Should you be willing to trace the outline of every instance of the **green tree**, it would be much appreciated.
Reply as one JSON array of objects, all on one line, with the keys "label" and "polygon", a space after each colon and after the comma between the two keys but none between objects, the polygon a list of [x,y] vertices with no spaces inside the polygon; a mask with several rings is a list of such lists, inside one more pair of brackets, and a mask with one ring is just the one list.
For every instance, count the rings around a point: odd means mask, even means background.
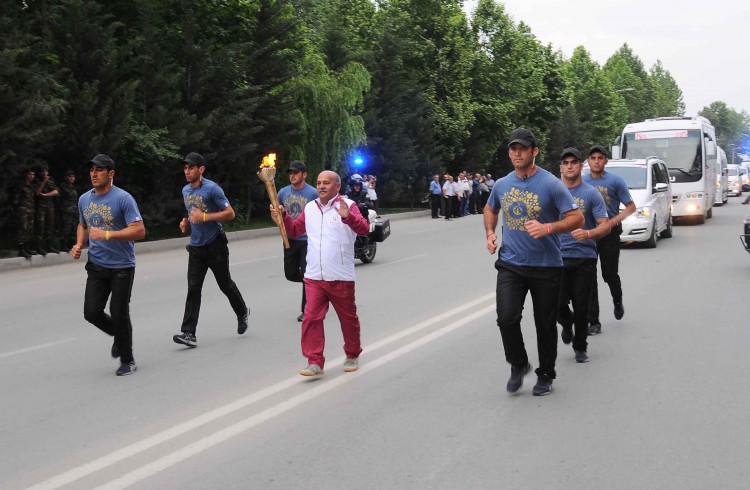
[{"label": "green tree", "polygon": [[623,44],[608,60],[603,69],[608,78],[614,90],[618,92],[624,100],[627,108],[627,122],[636,122],[659,115],[654,112],[655,90],[651,79],[640,59],[627,44]]},{"label": "green tree", "polygon": [[[698,115],[705,117],[710,120],[715,128],[718,141],[718,145],[725,149],[728,155],[736,153],[750,153],[750,117],[747,112],[743,111],[739,112],[722,101],[715,101],[710,104],[699,111]],[[732,159],[733,155],[728,158]]]},{"label": "green tree", "polygon": [[657,60],[655,64],[651,68],[649,76],[652,81],[652,85],[654,88],[654,103],[653,112],[656,117],[681,116],[685,115],[685,105],[683,101],[683,95],[681,90],[671,75],[669,71],[664,68],[661,61]]}]

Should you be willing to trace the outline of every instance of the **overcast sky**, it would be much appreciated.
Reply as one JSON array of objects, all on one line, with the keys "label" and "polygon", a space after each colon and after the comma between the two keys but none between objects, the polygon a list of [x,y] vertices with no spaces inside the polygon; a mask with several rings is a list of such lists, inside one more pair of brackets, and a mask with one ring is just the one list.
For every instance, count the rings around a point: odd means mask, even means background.
[{"label": "overcast sky", "polygon": [[[516,24],[524,21],[543,44],[550,43],[569,59],[575,47],[582,45],[601,66],[623,43],[627,43],[648,69],[659,59],[681,88],[686,106],[686,115],[694,115],[705,106],[720,99],[738,111],[744,110],[750,112],[750,0],[716,0],[708,1],[686,0],[509,0],[501,2]],[[477,0],[466,0],[465,9],[471,13],[476,6]]]}]

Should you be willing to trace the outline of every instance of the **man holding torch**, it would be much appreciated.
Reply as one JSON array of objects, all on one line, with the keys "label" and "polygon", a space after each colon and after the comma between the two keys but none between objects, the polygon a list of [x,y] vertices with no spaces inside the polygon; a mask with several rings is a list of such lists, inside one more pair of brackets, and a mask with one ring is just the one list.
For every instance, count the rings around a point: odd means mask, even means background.
[{"label": "man holding torch", "polygon": [[344,371],[351,372],[358,370],[358,357],[362,350],[360,340],[360,326],[355,303],[354,242],[357,235],[369,234],[369,223],[362,215],[354,202],[340,195],[341,181],[339,175],[332,171],[322,171],[317,178],[317,190],[320,197],[306,204],[302,213],[293,221],[281,205],[270,207],[272,219],[278,224],[281,216],[289,237],[294,238],[306,233],[308,242],[307,257],[307,266],[304,276],[307,301],[305,308],[301,337],[302,353],[308,360],[308,366],[299,373],[304,376],[322,376],[325,359],[323,354],[325,342],[323,321],[331,303],[340,319],[346,356]]},{"label": "man holding torch", "polygon": [[221,187],[213,181],[204,178],[205,160],[199,153],[191,152],[184,158],[184,172],[187,182],[182,191],[184,203],[189,216],[182,219],[179,226],[182,233],[186,233],[189,227],[191,232],[190,243],[186,248],[189,254],[187,278],[188,282],[188,290],[181,330],[181,334],[173,336],[174,342],[193,348],[197,346],[196,331],[200,309],[203,283],[208,270],[212,270],[220,290],[226,295],[237,318],[238,323],[237,332],[241,335],[247,330],[249,311],[239,290],[230,275],[228,241],[220,222],[234,220],[235,214]]}]

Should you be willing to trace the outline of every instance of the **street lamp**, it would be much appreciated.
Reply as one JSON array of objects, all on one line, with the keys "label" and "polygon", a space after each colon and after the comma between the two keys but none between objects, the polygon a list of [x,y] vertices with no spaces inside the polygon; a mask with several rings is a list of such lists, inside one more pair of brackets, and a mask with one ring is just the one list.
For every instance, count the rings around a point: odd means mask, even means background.
[{"label": "street lamp", "polygon": [[627,87],[622,89],[614,90],[615,93],[625,92],[634,91],[635,89],[631,87]]}]

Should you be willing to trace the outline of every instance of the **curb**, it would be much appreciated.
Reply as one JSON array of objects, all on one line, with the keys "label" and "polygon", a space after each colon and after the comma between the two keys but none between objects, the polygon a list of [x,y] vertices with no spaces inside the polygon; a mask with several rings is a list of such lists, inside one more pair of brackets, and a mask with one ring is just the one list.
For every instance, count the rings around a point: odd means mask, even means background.
[{"label": "curb", "polygon": [[[59,254],[35,255],[28,259],[21,257],[16,257],[0,259],[0,273],[27,268],[52,266],[65,263],[70,263],[72,259],[69,253],[57,253]],[[135,244],[136,255],[153,252],[184,248],[189,242],[189,236],[180,238],[168,239],[149,242],[139,242]],[[233,241],[238,241],[254,239],[278,235],[278,228],[274,227],[252,230],[246,230],[227,233],[228,238]],[[418,211],[385,215],[390,221],[396,221],[421,217],[430,215],[430,209]],[[81,260],[87,259],[87,249],[83,249]]]}]

